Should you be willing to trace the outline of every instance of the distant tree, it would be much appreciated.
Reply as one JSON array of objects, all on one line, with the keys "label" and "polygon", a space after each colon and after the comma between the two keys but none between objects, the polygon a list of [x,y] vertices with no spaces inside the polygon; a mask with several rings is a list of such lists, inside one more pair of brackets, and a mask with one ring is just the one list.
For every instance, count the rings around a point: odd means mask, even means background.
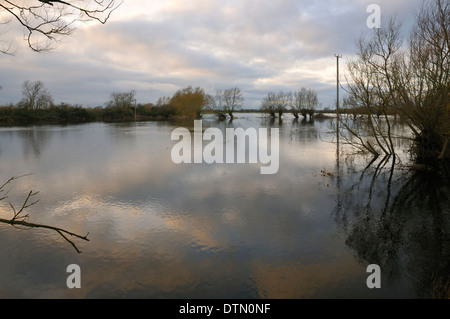
[{"label": "distant tree", "polygon": [[306,100],[307,90],[303,88],[294,92],[293,97],[291,104],[291,110],[295,118],[299,118],[299,114],[305,109],[306,109]]},{"label": "distant tree", "polygon": [[[0,15],[1,19],[0,24],[14,24],[23,29],[24,38],[27,42],[29,47],[34,51],[43,51],[52,49],[61,38],[71,34],[78,22],[96,21],[104,24],[109,18],[111,14],[121,3],[117,4],[115,0],[97,0],[93,1],[87,0],[68,1],[54,0],[36,0],[32,1],[14,0],[8,0],[6,1],[0,1]],[[0,42],[0,52],[10,54],[15,51],[12,40],[4,40]],[[2,32],[0,36],[4,37],[7,32]]]},{"label": "distant tree", "polygon": [[224,119],[227,113],[232,121],[234,116],[233,113],[238,110],[242,108],[245,100],[242,93],[240,89],[236,87],[224,90],[217,90],[215,96],[208,96],[208,105],[216,114],[220,119]]},{"label": "distant tree", "polygon": [[287,111],[287,107],[291,104],[292,94],[289,92],[285,92],[281,91],[277,93],[271,92],[270,91],[267,95],[261,102],[261,112],[269,113],[272,118],[275,118],[277,113],[281,120],[283,113]]},{"label": "distant tree", "polygon": [[172,98],[168,97],[165,96],[163,97],[158,98],[157,102],[156,103],[157,106],[160,107],[167,105],[171,104],[170,103],[170,99]]},{"label": "distant tree", "polygon": [[315,111],[319,104],[318,96],[316,91],[309,89],[303,88],[299,90],[294,92],[291,107],[292,112],[297,119],[300,113],[304,117],[309,115],[311,119],[314,115]]},{"label": "distant tree", "polygon": [[224,109],[228,114],[230,117],[230,119],[233,119],[233,112],[234,112],[242,108],[243,105],[245,100],[242,93],[240,89],[236,87],[233,88],[229,89],[228,89],[223,92],[223,97]]},{"label": "distant tree", "polygon": [[188,88],[180,89],[174,94],[170,100],[170,104],[176,108],[178,113],[184,116],[196,117],[200,117],[202,113],[204,108],[208,102],[208,98],[203,89],[199,87],[194,88],[191,86],[186,87]]},{"label": "distant tree", "polygon": [[356,101],[354,96],[347,96],[343,98],[342,107],[342,108],[339,113],[343,113],[348,114],[352,116],[353,120],[357,120],[356,119],[359,114],[363,114],[366,110],[358,108],[358,102]]},{"label": "distant tree", "polygon": [[281,119],[284,112],[286,112],[292,98],[292,94],[289,92],[285,92],[281,91],[277,94],[276,99],[276,105],[275,110],[278,114],[280,119]]},{"label": "distant tree", "polygon": [[277,117],[276,116],[277,102],[277,97],[276,93],[272,92],[269,92],[266,97],[264,97],[261,103],[261,111],[265,113],[269,113],[269,115],[273,118]]},{"label": "distant tree", "polygon": [[306,98],[306,112],[310,117],[311,119],[314,115],[316,110],[319,105],[319,102],[317,92],[311,89],[307,91]]},{"label": "distant tree", "polygon": [[42,109],[51,107],[53,104],[53,99],[49,91],[45,87],[43,82],[39,81],[32,81],[26,80],[22,85],[22,93],[23,97],[21,101],[19,102],[19,106],[24,108],[33,110],[36,109]]},{"label": "distant tree", "polygon": [[133,107],[134,106],[136,91],[132,90],[128,92],[115,92],[111,94],[110,100],[106,103],[108,107],[114,107],[122,109],[128,109]]},{"label": "distant tree", "polygon": [[226,113],[224,91],[220,89],[215,91],[216,92],[215,96],[208,95],[207,98],[207,104],[210,109],[215,113],[218,118],[222,120],[226,118]]}]

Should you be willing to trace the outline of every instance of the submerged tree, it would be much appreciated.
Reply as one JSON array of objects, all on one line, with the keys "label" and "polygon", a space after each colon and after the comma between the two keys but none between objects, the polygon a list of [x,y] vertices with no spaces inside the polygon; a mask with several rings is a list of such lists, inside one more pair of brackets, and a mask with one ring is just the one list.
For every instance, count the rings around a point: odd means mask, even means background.
[{"label": "submerged tree", "polygon": [[[76,27],[77,22],[84,22],[95,21],[104,24],[109,19],[111,14],[121,3],[117,4],[115,0],[96,0],[92,1],[88,0],[67,1],[55,0],[37,0],[33,1],[13,0],[0,1],[0,24],[7,25],[14,25],[19,28],[23,29],[24,37],[29,47],[34,51],[45,51],[54,48],[54,45],[64,37],[71,34]],[[0,52],[5,53],[14,53],[13,41],[2,40],[0,43]],[[0,35],[3,39],[7,32],[2,32]]]},{"label": "submerged tree", "polygon": [[236,87],[232,87],[234,88],[226,89],[223,93],[224,105],[224,109],[228,114],[231,120],[232,118],[233,120],[233,113],[238,110],[242,108],[243,105],[245,100],[242,93],[240,89]]},{"label": "submerged tree", "polygon": [[234,117],[233,113],[238,110],[242,108],[245,100],[242,93],[240,89],[234,86],[233,88],[222,90],[221,89],[217,90],[215,96],[208,96],[208,100],[207,104],[216,114],[220,119],[225,119],[227,113],[232,121]]},{"label": "submerged tree", "polygon": [[208,104],[208,97],[205,93],[203,89],[199,87],[194,88],[191,86],[186,87],[188,88],[181,89],[176,92],[170,99],[170,104],[175,107],[180,115],[192,117],[200,117],[204,107]]},{"label": "submerged tree", "polygon": [[220,120],[224,120],[226,117],[225,109],[224,92],[223,90],[219,89],[214,96],[210,95],[207,96],[207,104],[209,108],[213,111]]},{"label": "submerged tree", "polygon": [[450,2],[443,0],[434,0],[424,6],[417,16],[417,22],[410,36],[408,58],[400,64],[400,68],[404,72],[397,72],[401,75],[396,79],[398,90],[400,112],[407,120],[414,129],[415,151],[418,158],[450,157],[443,146],[447,145],[450,131],[450,119],[448,111],[450,104]]},{"label": "submerged tree", "polygon": [[292,94],[289,92],[285,92],[281,91],[277,94],[276,99],[276,105],[275,110],[278,114],[279,118],[281,119],[284,112],[286,112],[292,98]]},{"label": "submerged tree", "polygon": [[447,149],[450,127],[448,108],[450,97],[450,56],[449,51],[450,17],[450,2],[441,0],[434,0],[426,3],[418,13],[407,44],[407,49],[404,49],[404,41],[401,35],[401,27],[393,17],[384,28],[377,29],[372,38],[361,38],[357,58],[348,64],[350,77],[347,89],[349,95],[347,102],[350,107],[362,110],[365,115],[359,124],[347,117],[342,115],[340,125],[345,132],[341,135],[353,145],[377,155],[382,154],[395,156],[396,152],[393,134],[391,128],[393,119],[388,114],[395,113],[401,116],[410,129],[412,135],[408,136],[414,142],[412,152],[416,160],[433,159],[449,157]]},{"label": "submerged tree", "polygon": [[261,102],[261,112],[269,113],[272,118],[275,118],[277,113],[280,119],[281,119],[284,112],[286,112],[288,107],[291,103],[292,97],[292,93],[288,92],[279,91],[278,93],[270,92],[267,95]]},{"label": "submerged tree", "polygon": [[275,118],[276,117],[277,97],[275,93],[273,92],[269,92],[266,97],[264,97],[261,103],[261,111],[267,113],[273,118]]},{"label": "submerged tree", "polygon": [[311,89],[303,88],[294,92],[290,104],[290,108],[295,118],[298,118],[300,113],[305,119],[308,114],[311,119],[314,115],[315,111],[319,104],[318,95],[317,97],[317,92]]}]

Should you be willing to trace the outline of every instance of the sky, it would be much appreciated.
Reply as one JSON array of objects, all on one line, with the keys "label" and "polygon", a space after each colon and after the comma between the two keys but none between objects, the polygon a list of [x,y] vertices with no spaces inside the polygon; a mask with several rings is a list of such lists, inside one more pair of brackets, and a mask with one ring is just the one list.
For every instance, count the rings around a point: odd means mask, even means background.
[{"label": "sky", "polygon": [[[294,91],[303,87],[317,91],[322,108],[334,106],[336,95],[336,54],[342,55],[340,66],[341,82],[345,82],[345,64],[355,56],[357,39],[375,32],[367,27],[367,20],[371,14],[367,9],[370,4],[376,4],[381,8],[382,24],[393,14],[407,26],[414,20],[414,10],[419,9],[423,0],[242,0],[124,0],[120,7],[113,13],[106,24],[95,23],[81,24],[72,34],[65,38],[51,51],[40,53],[32,52],[23,39],[21,26],[12,21],[6,25],[0,25],[0,37],[12,36],[17,49],[14,55],[0,54],[0,105],[16,104],[22,97],[21,86],[24,81],[42,81],[53,97],[56,104],[67,103],[88,107],[105,106],[112,92],[128,92],[135,89],[137,103],[156,103],[158,98],[172,95],[178,90],[190,86],[203,88],[206,93],[214,95],[217,89],[240,88],[245,99],[245,108],[259,108],[262,99],[271,91]],[[5,12],[0,11],[1,18],[5,18]]]}]

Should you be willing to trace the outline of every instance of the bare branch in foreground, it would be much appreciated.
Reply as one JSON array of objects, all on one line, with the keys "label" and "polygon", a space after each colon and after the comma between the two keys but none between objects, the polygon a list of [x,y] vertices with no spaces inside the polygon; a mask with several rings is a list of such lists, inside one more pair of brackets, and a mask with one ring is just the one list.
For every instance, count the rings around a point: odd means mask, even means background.
[{"label": "bare branch in foreground", "polygon": [[[89,233],[84,236],[74,233],[62,228],[48,225],[28,222],[29,214],[24,214],[24,211],[28,208],[36,204],[38,200],[30,202],[30,199],[39,193],[37,192],[30,191],[21,206],[18,210],[10,203],[9,204],[13,211],[13,217],[9,219],[0,218],[0,223],[5,223],[17,228],[24,229],[39,228],[47,229],[55,231],[65,240],[71,244],[78,253],[82,253],[81,252],[76,245],[67,235],[78,238],[85,241],[89,241],[88,237]],[[6,185],[17,179],[26,175],[16,177],[12,177],[6,182],[0,186],[0,194],[2,194]],[[6,199],[9,191],[7,191],[4,195],[0,197],[0,201]]]},{"label": "bare branch in foreground", "polygon": [[[24,39],[27,43],[30,49],[37,52],[52,50],[55,44],[65,37],[71,34],[77,27],[77,23],[93,21],[104,24],[108,21],[111,15],[123,2],[116,3],[116,0],[84,0],[72,1],[48,0],[40,0],[36,3],[27,2],[16,0],[5,0],[0,2],[0,24],[5,25],[12,24],[17,28],[23,30]],[[14,50],[10,41],[0,40],[0,53],[13,54]],[[5,36],[6,32],[0,33],[0,39]]]}]

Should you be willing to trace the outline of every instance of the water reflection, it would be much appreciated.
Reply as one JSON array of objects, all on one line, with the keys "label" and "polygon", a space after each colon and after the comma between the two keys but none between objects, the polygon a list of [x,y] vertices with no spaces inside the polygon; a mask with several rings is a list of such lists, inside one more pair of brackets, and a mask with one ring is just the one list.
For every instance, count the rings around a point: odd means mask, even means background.
[{"label": "water reflection", "polygon": [[[444,257],[448,249],[447,198],[448,178],[435,181],[441,213],[432,210],[431,194],[423,181],[409,182],[396,175],[390,176],[385,169],[374,177],[373,172],[348,159],[336,166],[336,147],[332,142],[328,121],[302,122],[286,116],[282,123],[252,114],[238,114],[232,122],[205,116],[202,128],[275,127],[280,128],[280,171],[274,176],[261,176],[259,164],[196,164],[176,165],[171,160],[171,131],[177,127],[193,128],[193,121],[185,120],[122,124],[97,123],[64,127],[46,127],[46,140],[38,155],[25,156],[22,146],[29,145],[28,136],[15,134],[15,129],[0,128],[0,174],[3,179],[13,172],[23,173],[31,169],[34,174],[18,182],[9,200],[16,202],[31,189],[40,190],[39,202],[29,213],[34,222],[56,225],[82,234],[89,233],[90,242],[80,244],[82,255],[76,255],[59,236],[36,231],[18,232],[0,224],[0,254],[11,258],[0,258],[0,297],[22,297],[95,298],[99,297],[146,298],[276,298],[417,297],[423,294],[409,287],[413,282],[407,275],[395,276],[396,272],[412,274],[404,269],[420,267],[413,257],[428,258],[426,272],[445,273]],[[365,287],[366,275],[365,269],[368,261],[382,265],[384,280],[394,288],[371,292]],[[65,285],[65,268],[73,262],[82,267],[82,290],[68,290]],[[441,226],[441,256],[433,251],[438,245],[437,226]],[[0,209],[2,217],[10,212],[4,204]],[[430,244],[428,248],[414,247],[422,242]],[[425,220],[428,215],[436,216],[436,221]],[[412,209],[401,211],[402,202]],[[416,195],[405,195],[417,187]],[[321,170],[328,170],[332,175],[322,175]],[[430,201],[420,200],[422,196],[430,196]]]},{"label": "water reflection", "polygon": [[400,283],[411,290],[409,297],[432,298],[450,298],[450,264],[450,205],[449,198],[450,194],[448,168],[444,166],[435,171],[423,171],[398,174],[394,172],[395,166],[380,172],[375,165],[371,172],[363,171],[359,177],[355,174],[353,183],[346,179],[347,184],[340,189],[337,206],[334,212],[336,221],[346,237],[346,244],[355,251],[359,260],[367,264],[379,264],[382,270],[382,285],[392,288]]}]

